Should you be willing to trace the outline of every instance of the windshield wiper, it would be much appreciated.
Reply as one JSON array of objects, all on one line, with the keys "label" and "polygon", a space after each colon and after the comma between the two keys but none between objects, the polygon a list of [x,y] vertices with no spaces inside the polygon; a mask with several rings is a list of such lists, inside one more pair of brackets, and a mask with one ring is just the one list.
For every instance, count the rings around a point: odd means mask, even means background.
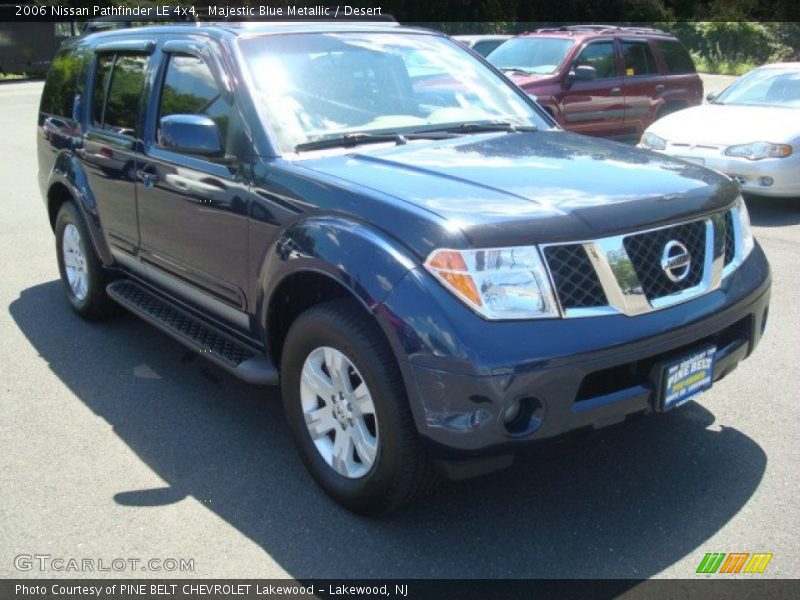
[{"label": "windshield wiper", "polygon": [[299,152],[322,149],[342,147],[353,147],[358,145],[376,143],[394,142],[398,145],[405,145],[408,140],[419,139],[441,139],[452,137],[445,132],[414,132],[402,134],[398,132],[375,133],[357,132],[346,133],[340,136],[331,137],[302,143],[295,146],[295,151]]},{"label": "windshield wiper", "polygon": [[350,147],[363,144],[389,142],[393,141],[398,145],[402,145],[406,143],[406,138],[402,135],[398,133],[373,133],[351,132],[339,136],[306,142],[299,144],[295,147],[295,151],[300,152],[304,151],[322,149],[340,147]]},{"label": "windshield wiper", "polygon": [[436,132],[440,131],[444,132],[460,134],[478,133],[498,131],[515,132],[529,132],[538,131],[537,127],[533,125],[516,125],[509,122],[466,122],[458,124],[451,124],[439,127],[423,130],[421,132]]}]

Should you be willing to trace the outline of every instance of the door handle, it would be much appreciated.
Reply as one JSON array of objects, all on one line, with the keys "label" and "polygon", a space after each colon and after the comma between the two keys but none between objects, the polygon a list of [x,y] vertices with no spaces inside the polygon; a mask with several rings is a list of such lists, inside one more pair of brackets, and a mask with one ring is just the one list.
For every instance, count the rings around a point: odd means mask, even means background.
[{"label": "door handle", "polygon": [[655,86],[655,91],[660,93],[660,92],[664,91],[665,87],[665,85],[663,84],[659,84]]},{"label": "door handle", "polygon": [[190,178],[175,174],[170,174],[165,179],[166,183],[182,191],[186,192],[204,194],[217,194],[226,191],[227,187],[220,181],[211,178],[207,178],[203,180],[199,180]]},{"label": "door handle", "polygon": [[611,96],[612,95],[617,96],[621,95],[622,91],[621,88],[617,87],[610,89]]}]

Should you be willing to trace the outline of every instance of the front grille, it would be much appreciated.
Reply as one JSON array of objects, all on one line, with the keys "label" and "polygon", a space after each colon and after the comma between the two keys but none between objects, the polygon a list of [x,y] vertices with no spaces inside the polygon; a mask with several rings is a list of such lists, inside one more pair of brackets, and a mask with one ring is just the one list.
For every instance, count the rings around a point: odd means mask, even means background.
[{"label": "front grille", "polygon": [[[638,277],[643,291],[648,299],[652,300],[680,292],[700,284],[703,276],[706,248],[706,226],[704,221],[693,222],[625,237],[623,243]],[[672,240],[680,241],[686,247],[691,257],[689,271],[685,279],[679,282],[673,282],[666,275],[661,266],[662,253],[666,244]]]},{"label": "front grille", "polygon": [[608,301],[592,264],[583,246],[578,244],[545,247],[545,255],[555,286],[558,297],[563,309],[602,307],[608,305]]},{"label": "front grille", "polygon": [[735,248],[734,231],[732,211],[725,211],[724,218],[725,235],[724,250],[724,265],[726,266],[733,261],[735,254]]}]

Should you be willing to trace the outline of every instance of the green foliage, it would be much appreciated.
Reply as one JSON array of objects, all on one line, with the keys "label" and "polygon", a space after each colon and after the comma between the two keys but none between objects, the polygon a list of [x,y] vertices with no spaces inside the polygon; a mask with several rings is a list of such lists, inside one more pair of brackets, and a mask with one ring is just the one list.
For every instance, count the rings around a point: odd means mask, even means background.
[{"label": "green foliage", "polygon": [[790,60],[796,60],[800,54],[800,24],[793,22],[712,21],[659,23],[657,25],[672,32],[685,44],[692,54],[698,70],[702,72],[739,75],[765,63]]},{"label": "green foliage", "polygon": [[742,75],[755,68],[760,65],[752,62],[740,62],[728,60],[718,60],[716,61],[708,59],[696,53],[691,53],[698,72],[704,73],[728,75]]}]

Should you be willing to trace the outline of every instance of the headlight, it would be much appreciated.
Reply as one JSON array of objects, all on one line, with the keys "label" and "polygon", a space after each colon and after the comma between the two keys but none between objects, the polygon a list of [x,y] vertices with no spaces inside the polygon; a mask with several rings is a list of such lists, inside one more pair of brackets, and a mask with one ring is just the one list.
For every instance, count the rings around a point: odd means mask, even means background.
[{"label": "headlight", "polygon": [[740,242],[742,247],[741,260],[743,261],[750,253],[754,247],[754,237],[752,231],[750,219],[748,210],[741,194],[736,201],[736,214],[738,219],[740,234]]},{"label": "headlight", "polygon": [[776,144],[765,142],[755,142],[747,144],[732,146],[727,149],[725,154],[729,156],[742,157],[751,160],[758,160],[768,158],[778,158],[787,157],[792,154],[792,145]]},{"label": "headlight", "polygon": [[471,250],[434,250],[425,262],[426,269],[432,274],[449,290],[472,309],[483,317],[491,320],[553,318],[559,316],[552,289],[538,250],[535,246]]},{"label": "headlight", "polygon": [[654,134],[649,132],[645,132],[641,139],[641,145],[647,148],[655,150],[664,150],[667,144],[666,140]]}]

